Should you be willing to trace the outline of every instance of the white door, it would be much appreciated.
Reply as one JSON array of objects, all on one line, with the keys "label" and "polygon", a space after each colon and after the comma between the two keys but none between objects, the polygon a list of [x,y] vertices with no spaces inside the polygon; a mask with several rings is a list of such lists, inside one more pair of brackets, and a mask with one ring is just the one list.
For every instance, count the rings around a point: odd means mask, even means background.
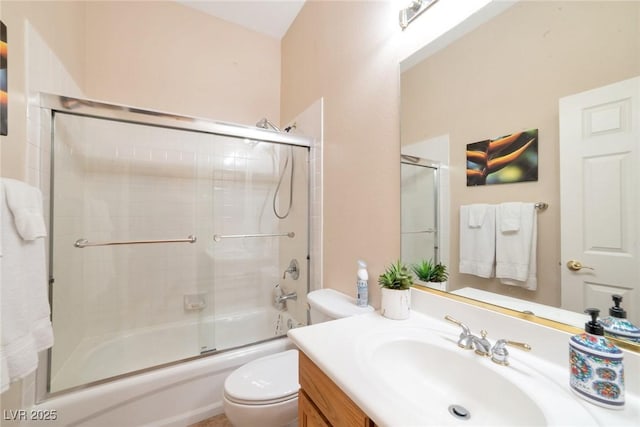
[{"label": "white door", "polygon": [[602,316],[608,316],[608,308],[612,305],[611,294],[623,295],[622,305],[633,323],[640,324],[640,104],[640,77],[610,85],[560,99],[560,150],[561,204],[562,308],[580,312],[589,307],[599,307]]}]

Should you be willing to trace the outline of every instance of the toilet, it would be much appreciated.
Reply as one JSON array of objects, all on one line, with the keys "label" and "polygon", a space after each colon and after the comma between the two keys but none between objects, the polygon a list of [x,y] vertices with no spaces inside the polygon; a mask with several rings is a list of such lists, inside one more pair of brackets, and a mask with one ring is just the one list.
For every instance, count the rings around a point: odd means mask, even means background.
[{"label": "toilet", "polygon": [[[288,350],[254,360],[233,371],[226,379],[224,385],[224,411],[230,422],[236,427],[272,427],[295,426],[297,422],[297,410],[299,385],[298,378],[298,350]],[[310,309],[311,324],[372,312],[374,307],[357,307],[353,298],[332,289],[321,289],[308,293],[307,298]]]}]

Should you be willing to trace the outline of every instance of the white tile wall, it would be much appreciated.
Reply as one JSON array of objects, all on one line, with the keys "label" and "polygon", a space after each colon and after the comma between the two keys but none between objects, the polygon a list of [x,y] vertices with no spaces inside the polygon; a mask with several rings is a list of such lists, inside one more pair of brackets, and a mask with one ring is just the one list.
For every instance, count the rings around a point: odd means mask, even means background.
[{"label": "white tile wall", "polygon": [[290,124],[296,123],[296,127],[292,132],[304,135],[312,139],[312,143],[309,155],[310,203],[310,233],[311,237],[310,254],[311,259],[310,286],[311,290],[323,288],[322,271],[322,217],[323,195],[322,189],[323,177],[322,171],[323,167],[323,97],[313,103],[294,119]]}]

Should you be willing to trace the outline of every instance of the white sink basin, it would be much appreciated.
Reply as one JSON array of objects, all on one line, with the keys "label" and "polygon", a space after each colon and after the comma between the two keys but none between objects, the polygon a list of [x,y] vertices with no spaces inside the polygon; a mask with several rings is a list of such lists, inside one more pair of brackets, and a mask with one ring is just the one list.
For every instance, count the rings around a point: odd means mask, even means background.
[{"label": "white sink basin", "polygon": [[361,338],[359,344],[361,351],[360,368],[367,372],[373,387],[377,387],[379,392],[399,397],[406,401],[408,410],[413,410],[412,419],[424,419],[426,423],[433,425],[493,426],[596,425],[595,421],[569,391],[544,375],[545,366],[536,364],[534,359],[516,349],[510,352],[511,366],[496,365],[488,358],[477,355],[472,351],[457,347],[457,335],[421,328],[394,329],[385,332],[380,330]]},{"label": "white sink basin", "polygon": [[[468,352],[456,347],[445,349],[427,342],[410,339],[386,341],[375,349],[371,355],[371,362],[378,366],[386,366],[376,374],[396,393],[402,393],[416,405],[423,404],[426,399],[436,409],[438,417],[455,419],[455,413],[461,414],[464,410],[470,415],[469,420],[475,424],[488,425],[507,425],[511,426],[524,425],[546,425],[546,420],[539,406],[519,388],[492,370],[486,368],[479,356],[466,358]],[[456,404],[453,415],[447,408]]]}]

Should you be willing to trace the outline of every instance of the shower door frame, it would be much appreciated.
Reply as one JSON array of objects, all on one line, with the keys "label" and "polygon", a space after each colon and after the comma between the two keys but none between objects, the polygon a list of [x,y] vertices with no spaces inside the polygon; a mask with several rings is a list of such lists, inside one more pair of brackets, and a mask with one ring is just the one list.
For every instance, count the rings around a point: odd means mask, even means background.
[{"label": "shower door frame", "polygon": [[[202,118],[144,109],[118,104],[44,93],[40,93],[36,109],[39,109],[39,139],[41,147],[49,147],[41,150],[40,170],[49,172],[41,174],[40,183],[45,205],[49,204],[49,209],[45,209],[45,219],[49,234],[46,239],[49,302],[52,303],[54,278],[52,274],[53,254],[52,248],[53,234],[52,221],[53,209],[52,196],[54,165],[54,126],[56,114],[62,114],[170,129],[265,142],[312,149],[312,139],[305,137],[271,130]],[[55,392],[50,392],[49,385],[52,351],[49,347],[46,358],[40,358],[35,381],[36,394],[35,399],[36,403],[40,403],[50,398],[154,370],[222,353],[233,349],[214,351],[108,378]],[[312,231],[309,225],[307,231],[307,294],[310,289],[310,254]],[[311,216],[312,191],[309,168],[307,174],[307,225]],[[263,341],[281,338],[275,337]]]},{"label": "shower door frame", "polygon": [[[421,167],[433,170],[434,176],[433,190],[434,198],[434,228],[433,232],[434,236],[434,255],[433,260],[436,264],[441,262],[441,242],[440,205],[441,201],[440,190],[440,180],[441,166],[440,162],[409,155],[401,154],[401,168],[403,164],[411,166]],[[401,225],[401,240],[403,234]]]}]

